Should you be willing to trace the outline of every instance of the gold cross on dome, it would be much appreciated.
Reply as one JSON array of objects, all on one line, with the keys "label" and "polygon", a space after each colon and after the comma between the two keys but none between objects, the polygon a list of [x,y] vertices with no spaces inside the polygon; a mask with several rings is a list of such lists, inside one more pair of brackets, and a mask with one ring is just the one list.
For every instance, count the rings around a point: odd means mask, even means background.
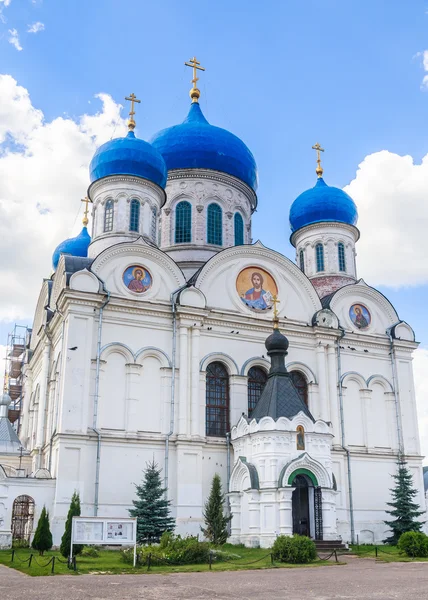
[{"label": "gold cross on dome", "polygon": [[134,107],[134,103],[141,103],[141,100],[137,99],[136,95],[133,92],[129,97],[125,97],[125,100],[131,102],[131,109],[129,113],[128,127],[130,131],[131,130],[135,129],[135,125],[136,125],[134,118],[135,112]]},{"label": "gold cross on dome", "polygon": [[87,226],[89,222],[88,217],[88,211],[89,213],[88,204],[93,202],[87,196],[83,199],[81,199],[81,202],[85,203],[84,217],[82,221],[84,226],[86,227]]},{"label": "gold cross on dome", "polygon": [[277,304],[281,303],[280,302],[278,299],[277,295],[272,296],[272,300],[274,308],[273,314],[274,328],[278,328],[278,321],[279,323]]},{"label": "gold cross on dome", "polygon": [[323,174],[323,170],[321,166],[321,157],[320,152],[324,152],[324,150],[319,143],[317,143],[311,148],[317,151],[317,166],[316,171],[318,178],[321,178]]},{"label": "gold cross on dome", "polygon": [[184,62],[185,66],[191,67],[193,70],[193,80],[192,78],[193,87],[190,91],[190,96],[193,102],[198,102],[200,95],[200,91],[196,85],[199,79],[197,76],[197,70],[205,71],[205,68],[201,67],[199,62],[197,60],[195,56],[188,62]]}]

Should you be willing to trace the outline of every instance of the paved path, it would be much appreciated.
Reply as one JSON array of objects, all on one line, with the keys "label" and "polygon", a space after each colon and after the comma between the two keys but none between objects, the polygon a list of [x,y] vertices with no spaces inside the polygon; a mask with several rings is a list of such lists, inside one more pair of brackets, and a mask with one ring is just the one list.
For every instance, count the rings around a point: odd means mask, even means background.
[{"label": "paved path", "polygon": [[40,577],[31,577],[0,565],[0,600],[191,600],[338,600],[428,600],[428,563],[377,563],[373,560],[351,558],[347,557],[348,565],[309,568],[245,571],[239,572],[186,573],[161,575],[99,575]]}]

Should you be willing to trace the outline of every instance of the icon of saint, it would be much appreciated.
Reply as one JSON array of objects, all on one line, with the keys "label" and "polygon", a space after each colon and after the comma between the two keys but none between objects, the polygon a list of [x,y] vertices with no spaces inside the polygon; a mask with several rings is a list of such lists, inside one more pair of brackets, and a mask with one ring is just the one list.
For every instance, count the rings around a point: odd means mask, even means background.
[{"label": "icon of saint", "polygon": [[305,448],[304,430],[302,426],[298,426],[297,429],[297,440],[296,438],[297,446],[297,450],[304,450]]},{"label": "icon of saint", "polygon": [[355,305],[354,308],[355,317],[353,321],[354,321],[355,326],[360,329],[363,329],[369,326],[369,322],[364,315],[362,309],[359,305]]},{"label": "icon of saint", "polygon": [[246,291],[241,300],[249,307],[260,310],[264,310],[272,307],[272,297],[271,293],[263,289],[264,278],[260,272],[253,272],[251,276],[251,280],[253,287]]},{"label": "icon of saint", "polygon": [[143,269],[139,268],[135,268],[133,272],[133,278],[128,285],[128,289],[135,292],[139,293],[143,293],[149,289],[150,285],[144,285],[143,280],[145,276]]}]

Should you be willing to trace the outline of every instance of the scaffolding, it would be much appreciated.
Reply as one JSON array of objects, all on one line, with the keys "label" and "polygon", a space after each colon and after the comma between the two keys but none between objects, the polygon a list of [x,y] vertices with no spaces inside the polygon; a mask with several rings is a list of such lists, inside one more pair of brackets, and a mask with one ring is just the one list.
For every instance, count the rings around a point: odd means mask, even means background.
[{"label": "scaffolding", "polygon": [[19,432],[21,418],[21,414],[23,391],[23,367],[25,363],[26,354],[26,350],[29,344],[31,331],[27,326],[15,324],[13,330],[8,335],[6,350],[4,377],[4,390],[11,398],[12,402],[10,406],[8,415],[10,420],[17,432]]}]

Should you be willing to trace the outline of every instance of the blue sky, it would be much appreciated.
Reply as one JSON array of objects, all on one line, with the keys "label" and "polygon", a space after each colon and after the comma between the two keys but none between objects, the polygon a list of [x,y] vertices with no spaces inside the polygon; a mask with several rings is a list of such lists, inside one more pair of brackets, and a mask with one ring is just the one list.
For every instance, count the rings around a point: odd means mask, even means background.
[{"label": "blue sky", "polygon": [[[393,0],[258,1],[244,0],[206,2],[162,0],[128,3],[110,0],[74,0],[70,2],[47,0],[11,0],[3,9],[4,23],[0,23],[0,73],[8,73],[29,92],[33,106],[43,111],[46,123],[61,115],[76,119],[84,113],[93,114],[100,110],[100,103],[94,96],[102,91],[111,95],[116,102],[123,103],[123,97],[133,91],[142,99],[137,116],[138,134],[146,139],[159,129],[181,121],[187,113],[190,72],[182,63],[195,54],[206,69],[200,80],[202,110],[211,122],[229,129],[242,138],[254,153],[259,167],[259,209],[253,220],[253,236],[293,258],[289,244],[288,211],[291,203],[298,194],[315,183],[315,157],[311,146],[318,140],[326,150],[323,159],[326,182],[342,187],[354,180],[357,169],[366,156],[384,150],[403,156],[409,153],[418,164],[427,153],[428,92],[420,88],[424,74],[421,55],[428,45],[428,2]],[[427,310],[428,277],[419,276],[411,285],[394,280],[394,290],[382,285],[381,289],[392,301],[402,317],[412,324],[422,344],[428,346]],[[17,30],[22,50],[7,42],[12,28]],[[25,32],[34,22],[44,23],[44,29],[35,34]],[[10,322],[1,322],[0,336],[10,328]],[[412,236],[412,230],[402,230],[402,236]],[[378,211],[372,219],[383,219]]]}]

